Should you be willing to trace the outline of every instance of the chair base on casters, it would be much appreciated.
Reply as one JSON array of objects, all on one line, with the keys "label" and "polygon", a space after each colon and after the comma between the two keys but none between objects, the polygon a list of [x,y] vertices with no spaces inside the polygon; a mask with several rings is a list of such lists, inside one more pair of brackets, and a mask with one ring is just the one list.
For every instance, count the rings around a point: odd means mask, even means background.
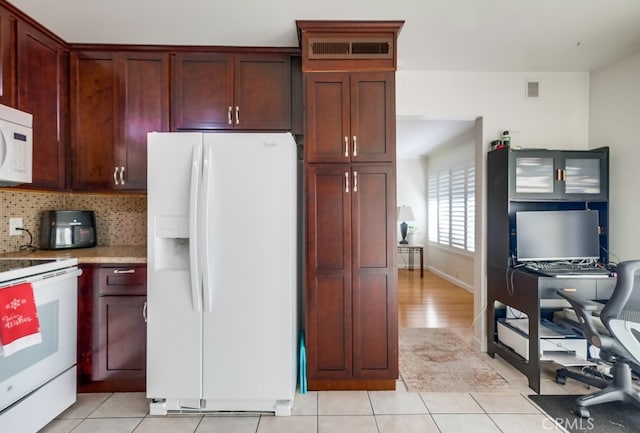
[{"label": "chair base on casters", "polygon": [[632,386],[632,371],[630,366],[626,361],[618,360],[613,368],[613,383],[600,391],[579,397],[576,401],[577,406],[576,411],[577,415],[583,418],[589,418],[590,414],[587,407],[594,405],[611,402],[621,401],[633,404],[640,409],[640,392]]}]

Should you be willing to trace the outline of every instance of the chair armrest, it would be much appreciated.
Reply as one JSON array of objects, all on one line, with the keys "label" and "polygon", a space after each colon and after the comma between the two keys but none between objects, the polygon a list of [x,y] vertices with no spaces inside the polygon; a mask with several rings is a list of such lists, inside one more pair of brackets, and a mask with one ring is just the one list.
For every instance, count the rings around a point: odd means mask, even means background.
[{"label": "chair armrest", "polygon": [[601,347],[602,336],[597,329],[593,321],[593,314],[600,311],[603,308],[601,304],[588,300],[576,295],[575,289],[567,288],[557,289],[557,294],[567,300],[571,305],[577,316],[586,339],[590,342],[598,347]]}]

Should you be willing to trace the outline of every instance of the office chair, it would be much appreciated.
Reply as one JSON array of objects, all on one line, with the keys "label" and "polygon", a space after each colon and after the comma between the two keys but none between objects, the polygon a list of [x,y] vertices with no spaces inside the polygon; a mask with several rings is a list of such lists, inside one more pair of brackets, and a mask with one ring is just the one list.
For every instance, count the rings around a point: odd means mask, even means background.
[{"label": "office chair", "polygon": [[568,301],[574,309],[586,340],[600,349],[600,359],[613,364],[612,371],[612,382],[600,391],[577,398],[576,403],[578,416],[586,419],[590,416],[587,407],[608,402],[621,401],[631,403],[640,408],[640,391],[634,388],[632,369],[640,372],[640,260],[630,260],[619,264],[617,270],[617,281],[612,295],[600,313],[600,319],[610,333],[599,332],[594,323],[592,313],[600,309],[602,305],[575,296],[570,289],[561,289],[556,292]]}]

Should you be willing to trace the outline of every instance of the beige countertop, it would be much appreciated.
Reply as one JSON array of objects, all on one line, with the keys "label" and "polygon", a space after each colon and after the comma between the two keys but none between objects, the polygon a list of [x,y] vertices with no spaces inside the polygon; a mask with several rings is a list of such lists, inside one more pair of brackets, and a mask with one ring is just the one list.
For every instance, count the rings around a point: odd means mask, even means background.
[{"label": "beige countertop", "polygon": [[147,263],[147,246],[134,246],[126,245],[124,246],[101,246],[89,248],[68,249],[58,250],[37,250],[33,252],[23,251],[2,254],[2,257],[15,258],[48,258],[73,257],[78,259],[79,264],[126,263]]}]

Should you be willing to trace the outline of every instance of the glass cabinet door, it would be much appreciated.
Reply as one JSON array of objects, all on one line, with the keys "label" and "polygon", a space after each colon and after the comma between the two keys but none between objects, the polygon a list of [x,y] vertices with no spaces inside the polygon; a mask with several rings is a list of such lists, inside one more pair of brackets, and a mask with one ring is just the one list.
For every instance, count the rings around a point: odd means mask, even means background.
[{"label": "glass cabinet door", "polygon": [[512,150],[509,157],[510,183],[509,191],[511,199],[520,200],[579,200],[584,201],[607,200],[608,194],[608,154],[607,150],[597,151],[566,151],[544,150]]},{"label": "glass cabinet door", "polygon": [[565,194],[601,194],[601,176],[600,167],[601,163],[599,158],[565,158],[565,165],[564,175],[565,187]]},{"label": "glass cabinet door", "polygon": [[520,194],[552,194],[554,191],[554,184],[555,180],[554,171],[554,160],[553,156],[546,157],[530,156],[515,157],[515,193]]}]

